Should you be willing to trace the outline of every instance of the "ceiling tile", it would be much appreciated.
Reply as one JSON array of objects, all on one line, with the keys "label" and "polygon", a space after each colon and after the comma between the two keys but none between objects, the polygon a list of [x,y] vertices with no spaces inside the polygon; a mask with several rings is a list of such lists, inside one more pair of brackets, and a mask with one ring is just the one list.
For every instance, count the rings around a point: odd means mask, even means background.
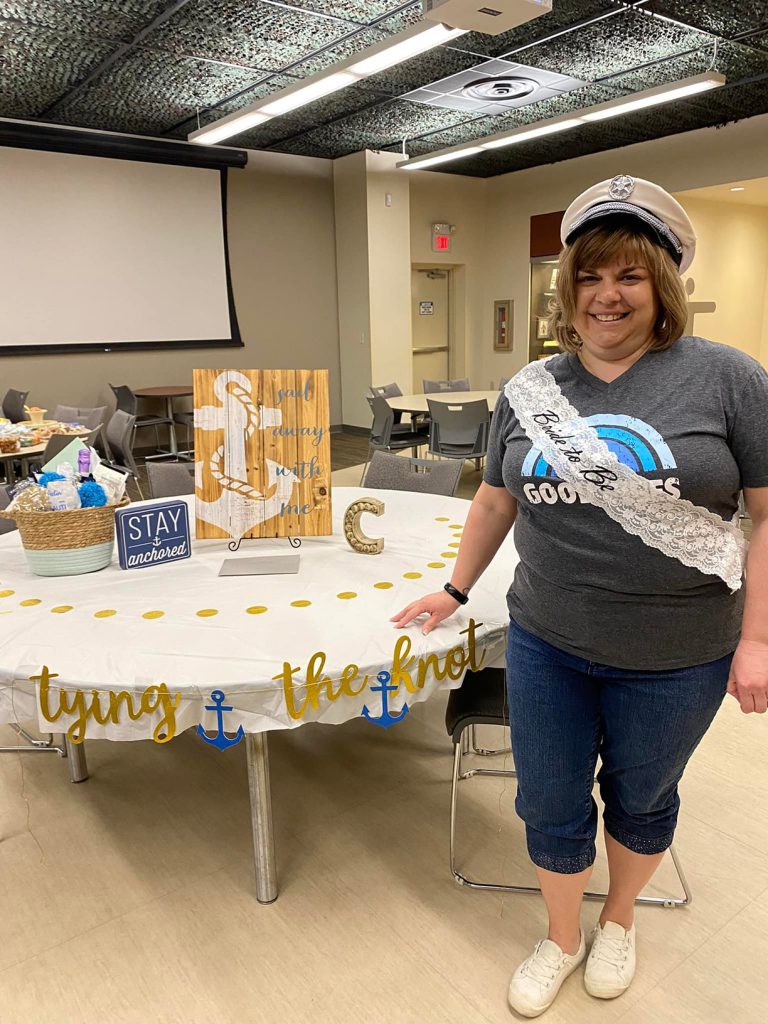
[{"label": "ceiling tile", "polygon": [[[720,38],[715,66],[728,77],[726,87],[688,100],[446,165],[445,172],[488,175],[614,148],[637,142],[768,112],[768,30],[765,0],[756,4],[678,0],[633,0],[634,8],[614,0],[557,0],[554,11],[497,37],[468,34],[446,45],[233,139],[227,143],[332,158],[366,147],[400,151],[404,137],[413,156],[458,144],[697,73],[711,66],[715,32]],[[56,119],[62,123],[182,139],[199,123],[209,123],[387,39],[421,19],[421,3],[343,0],[189,0],[133,47],[132,41],[168,9],[172,0],[0,0],[0,116]],[[531,104],[490,114],[497,107],[483,103],[468,111],[459,92],[451,92],[451,109],[435,106],[435,83],[466,71],[474,78],[479,64],[503,60],[547,72],[551,93]],[[591,84],[566,93],[567,75]],[[426,102],[409,102],[405,95],[413,90]],[[662,19],[661,14],[689,23],[678,26]],[[501,63],[488,66],[482,73],[508,67]]]},{"label": "ceiling tile", "polygon": [[102,61],[111,52],[112,44],[94,38],[87,44],[75,37],[66,37],[45,33],[14,24],[0,22],[0,116],[16,118],[36,117]]},{"label": "ceiling tile", "polygon": [[169,6],[169,0],[4,0],[0,5],[0,18],[18,20],[32,26],[88,38],[94,36],[116,40],[121,40],[136,34]]},{"label": "ceiling tile", "polygon": [[285,65],[307,56],[316,49],[336,40],[349,29],[336,22],[250,0],[194,0],[148,38],[146,43],[177,53],[181,52],[280,71]]}]

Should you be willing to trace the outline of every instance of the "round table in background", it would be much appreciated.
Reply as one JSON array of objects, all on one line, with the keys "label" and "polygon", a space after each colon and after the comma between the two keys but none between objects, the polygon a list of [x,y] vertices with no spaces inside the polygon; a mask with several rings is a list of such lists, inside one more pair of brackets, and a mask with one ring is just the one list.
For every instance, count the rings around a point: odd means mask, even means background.
[{"label": "round table in background", "polygon": [[455,403],[486,400],[491,414],[502,391],[489,391],[439,392],[427,394],[418,394],[390,397],[386,399],[391,408],[396,411],[411,413],[428,413],[427,399],[448,403]]},{"label": "round table in background", "polygon": [[[31,678],[47,666],[63,690],[137,693],[162,682],[181,700],[175,717],[176,733],[201,725],[215,734],[216,718],[210,707],[214,689],[226,694],[226,733],[243,727],[248,762],[257,898],[270,903],[277,895],[267,744],[268,731],[295,728],[312,721],[336,724],[359,718],[365,706],[373,718],[386,714],[387,702],[376,677],[383,671],[395,676],[395,644],[407,635],[414,663],[412,683],[421,662],[418,687],[413,692],[404,679],[392,702],[392,713],[460,683],[463,668],[439,681],[434,660],[467,643],[470,618],[476,623],[477,650],[486,652],[486,665],[501,660],[508,623],[505,595],[517,560],[510,535],[472,592],[471,601],[425,637],[418,623],[397,632],[389,620],[393,613],[424,594],[437,590],[450,578],[470,502],[459,498],[409,492],[333,487],[333,535],[302,539],[298,574],[218,576],[223,560],[233,558],[225,540],[195,542],[191,559],[121,571],[116,561],[100,572],[72,577],[37,577],[29,571],[17,532],[0,537],[0,724],[39,721],[39,695]],[[379,498],[386,505],[382,516],[364,515],[360,526],[369,537],[384,537],[384,551],[377,555],[357,554],[346,542],[343,529],[344,512],[352,501],[363,496]],[[155,717],[132,721],[123,716],[118,723],[87,721],[88,737],[124,740],[151,738]],[[238,557],[290,553],[287,540],[245,541]],[[308,702],[311,659],[320,677],[334,682],[314,688],[316,697]],[[69,742],[69,751],[82,760],[81,778],[88,778],[82,747]],[[343,674],[354,669],[356,686],[341,687]],[[286,685],[285,666],[296,670],[296,687]],[[189,497],[190,523],[194,525],[194,499]],[[143,502],[130,506],[140,514]]]}]

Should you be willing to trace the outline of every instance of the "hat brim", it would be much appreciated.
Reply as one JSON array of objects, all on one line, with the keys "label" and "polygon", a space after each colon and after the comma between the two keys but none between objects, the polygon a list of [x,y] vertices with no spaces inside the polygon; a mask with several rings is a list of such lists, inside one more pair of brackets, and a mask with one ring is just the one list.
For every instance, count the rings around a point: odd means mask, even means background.
[{"label": "hat brim", "polygon": [[662,220],[643,208],[627,202],[612,201],[591,206],[572,225],[565,239],[566,244],[570,244],[597,220],[621,217],[628,217],[638,220],[649,228],[657,242],[670,253],[679,268],[684,255],[682,244],[677,236]]}]

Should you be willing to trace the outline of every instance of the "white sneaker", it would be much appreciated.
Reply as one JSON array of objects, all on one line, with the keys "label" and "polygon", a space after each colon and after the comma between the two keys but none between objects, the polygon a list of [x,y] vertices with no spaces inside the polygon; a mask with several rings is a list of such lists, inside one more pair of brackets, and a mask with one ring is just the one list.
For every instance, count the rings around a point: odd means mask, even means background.
[{"label": "white sneaker", "polygon": [[587,992],[595,997],[609,999],[621,995],[631,984],[636,969],[635,928],[634,924],[628,931],[616,922],[607,921],[603,927],[598,922],[593,933],[593,942],[586,965],[584,981]]},{"label": "white sneaker", "polygon": [[581,932],[579,949],[574,955],[567,954],[552,940],[546,938],[537,944],[533,953],[515,971],[510,982],[508,994],[509,1004],[517,1013],[530,1018],[540,1015],[551,1005],[564,981],[584,959],[586,954],[585,935]]}]

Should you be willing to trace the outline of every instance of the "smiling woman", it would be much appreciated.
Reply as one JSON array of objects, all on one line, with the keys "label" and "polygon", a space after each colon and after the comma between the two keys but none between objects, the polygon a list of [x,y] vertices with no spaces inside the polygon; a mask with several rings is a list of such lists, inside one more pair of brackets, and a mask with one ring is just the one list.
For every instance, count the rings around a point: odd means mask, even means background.
[{"label": "smiling woman", "polygon": [[[696,240],[688,216],[670,195],[653,183],[621,175],[593,186],[571,203],[563,218],[554,323],[564,353],[526,365],[507,383],[494,414],[484,479],[467,518],[448,593],[437,592],[412,603],[396,618],[399,626],[428,611],[427,632],[459,607],[452,590],[468,595],[513,522],[519,562],[507,596],[510,618],[506,680],[513,755],[519,781],[516,805],[549,914],[549,933],[512,975],[509,1004],[524,1017],[538,1016],[553,1002],[562,983],[586,959],[585,989],[596,998],[615,998],[629,987],[635,971],[634,903],[673,841],[679,808],[678,782],[728,691],[746,711],[764,712],[768,707],[768,502],[768,374],[756,361],[735,349],[683,334],[686,322],[685,295],[679,276],[692,260]],[[588,955],[579,917],[582,897],[594,862],[598,809],[590,794],[598,755],[610,888]],[[733,521],[741,488],[756,520],[743,586],[745,539]]]},{"label": "smiling woman", "polygon": [[683,333],[687,319],[686,295],[675,261],[668,250],[659,246],[642,221],[624,216],[619,223],[602,221],[589,227],[562,254],[553,309],[552,328],[562,347],[569,352],[583,351],[587,358],[592,344],[598,347],[607,359],[620,360],[635,352],[637,358],[646,350],[663,350],[675,342]]}]

